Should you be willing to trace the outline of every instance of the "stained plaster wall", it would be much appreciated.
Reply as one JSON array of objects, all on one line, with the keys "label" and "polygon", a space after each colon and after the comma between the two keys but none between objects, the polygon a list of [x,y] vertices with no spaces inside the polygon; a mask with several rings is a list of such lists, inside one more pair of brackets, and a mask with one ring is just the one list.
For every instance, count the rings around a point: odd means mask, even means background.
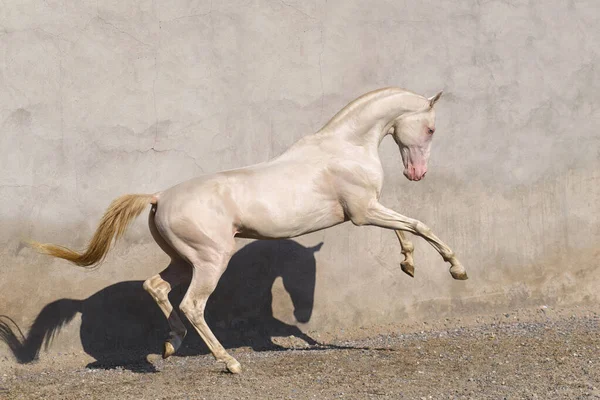
[{"label": "stained plaster wall", "polygon": [[[600,177],[600,94],[598,64],[600,10],[596,1],[344,1],[251,0],[203,1],[5,1],[0,7],[0,315],[11,317],[25,332],[46,305],[62,299],[84,300],[118,282],[143,280],[161,270],[169,260],[152,241],[144,217],[140,217],[101,268],[90,272],[35,254],[20,244],[26,237],[81,247],[87,242],[108,202],[123,193],[152,193],[199,174],[243,166],[276,156],[298,139],[319,129],[333,114],[359,94],[384,86],[400,86],[430,96],[442,88],[446,92],[437,107],[437,127],[427,179],[414,184],[402,177],[400,156],[391,138],[385,139],[380,150],[386,177],[382,202],[397,211],[425,222],[455,250],[470,274],[467,282],[453,282],[438,254],[422,240],[415,238],[416,277],[412,280],[400,271],[401,252],[393,232],[347,224],[296,239],[304,247],[324,243],[315,255],[314,298],[309,322],[297,324],[305,330],[333,330],[406,320],[426,320],[545,304],[576,304],[599,301]],[[81,349],[79,312],[56,335],[50,351]],[[291,299],[280,278],[273,279],[274,317],[296,325]],[[0,343],[0,351],[10,355],[9,347]]]}]

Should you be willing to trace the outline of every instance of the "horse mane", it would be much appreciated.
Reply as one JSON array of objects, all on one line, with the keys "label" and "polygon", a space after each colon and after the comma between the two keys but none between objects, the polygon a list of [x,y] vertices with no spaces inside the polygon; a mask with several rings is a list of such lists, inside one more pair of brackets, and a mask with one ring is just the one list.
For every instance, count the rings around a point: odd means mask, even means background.
[{"label": "horse mane", "polygon": [[392,94],[405,93],[412,94],[421,98],[422,96],[398,87],[387,87],[374,90],[366,93],[355,99],[349,103],[337,113],[320,129],[325,130],[332,127],[336,123],[344,118],[352,112],[362,107],[366,104],[372,101]]}]

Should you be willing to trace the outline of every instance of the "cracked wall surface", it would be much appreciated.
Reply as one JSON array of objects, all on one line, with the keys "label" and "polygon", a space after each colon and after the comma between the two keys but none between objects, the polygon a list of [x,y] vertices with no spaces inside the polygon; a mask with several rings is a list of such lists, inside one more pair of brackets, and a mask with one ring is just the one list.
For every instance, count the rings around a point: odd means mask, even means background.
[{"label": "cracked wall surface", "polygon": [[[278,0],[72,1],[2,1],[0,8],[0,283],[0,315],[11,317],[25,332],[45,306],[61,299],[85,299],[118,282],[143,280],[161,270],[169,261],[153,241],[141,216],[101,267],[90,272],[35,254],[20,243],[29,238],[81,248],[91,236],[101,215],[112,199],[124,193],[152,193],[198,175],[260,162],[279,154],[301,137],[317,130],[344,105],[364,92],[384,86],[401,86],[430,97],[442,88],[445,94],[437,106],[437,127],[427,179],[416,184],[403,178],[401,158],[392,139],[385,139],[380,150],[386,177],[382,201],[387,206],[422,221],[453,248],[468,270],[470,281],[454,282],[434,249],[415,237],[416,276],[412,280],[400,271],[401,251],[393,232],[347,224],[296,239],[306,248],[324,242],[317,253],[313,311],[308,322],[297,323],[285,288],[275,280],[273,294],[278,318],[307,330],[335,330],[405,320],[453,317],[535,305],[578,304],[600,300],[600,212],[600,82],[598,63],[600,10],[595,0],[530,2],[522,1],[320,1]],[[78,315],[57,334],[49,351],[81,350]],[[11,352],[0,342],[0,354]],[[240,249],[250,242],[239,240]]]}]

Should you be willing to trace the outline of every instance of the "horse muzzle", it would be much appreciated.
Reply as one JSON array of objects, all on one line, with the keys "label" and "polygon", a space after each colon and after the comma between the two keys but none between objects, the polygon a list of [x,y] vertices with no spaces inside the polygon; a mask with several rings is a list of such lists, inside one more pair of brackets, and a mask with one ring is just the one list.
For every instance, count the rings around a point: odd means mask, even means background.
[{"label": "horse muzzle", "polygon": [[412,165],[409,165],[404,171],[403,173],[408,180],[413,181],[419,181],[424,178],[427,172],[427,167],[416,167]]}]

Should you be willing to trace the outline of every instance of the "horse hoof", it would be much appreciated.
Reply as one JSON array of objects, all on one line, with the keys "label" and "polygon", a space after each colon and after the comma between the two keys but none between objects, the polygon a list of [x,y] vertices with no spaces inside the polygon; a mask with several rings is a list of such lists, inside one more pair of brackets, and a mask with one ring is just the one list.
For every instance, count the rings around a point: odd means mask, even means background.
[{"label": "horse hoof", "polygon": [[458,264],[456,265],[452,265],[450,269],[450,272],[453,278],[457,280],[467,280],[468,278],[465,268],[462,265]]},{"label": "horse hoof", "polygon": [[164,360],[174,354],[176,350],[175,349],[173,345],[168,341],[164,343],[163,355],[162,356]]},{"label": "horse hoof", "polygon": [[238,374],[242,372],[241,364],[236,360],[234,358],[226,363],[226,366],[228,371],[233,374]]},{"label": "horse hoof", "polygon": [[410,264],[406,262],[401,262],[401,268],[403,272],[404,272],[411,277],[415,278],[414,277],[414,265]]}]

